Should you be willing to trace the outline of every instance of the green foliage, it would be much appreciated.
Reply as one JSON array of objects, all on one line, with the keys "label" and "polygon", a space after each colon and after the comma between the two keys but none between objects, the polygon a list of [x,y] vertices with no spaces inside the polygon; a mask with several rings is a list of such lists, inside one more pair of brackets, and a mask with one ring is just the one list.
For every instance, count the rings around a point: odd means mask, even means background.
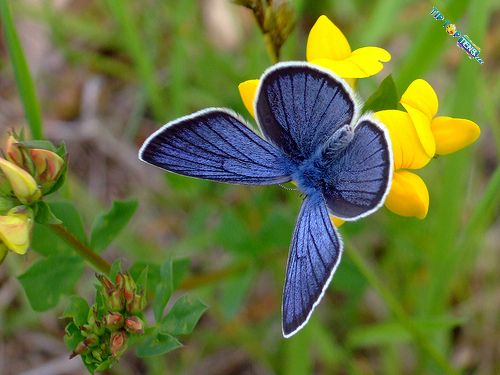
[{"label": "green foliage", "polygon": [[6,45],[15,75],[17,87],[24,108],[24,112],[29,125],[32,137],[36,139],[43,139],[43,129],[39,103],[36,95],[35,88],[29,69],[12,17],[8,0],[0,0],[0,14],[2,27]]},{"label": "green foliage", "polygon": [[204,304],[197,300],[193,300],[188,296],[183,296],[178,299],[165,317],[161,320],[159,332],[163,333],[167,333],[175,335],[186,335],[191,333],[201,316],[206,311],[207,307]]},{"label": "green foliage", "polygon": [[80,215],[73,203],[69,202],[55,202],[48,204],[41,201],[38,205],[38,213],[36,217],[36,223],[33,230],[32,245],[33,250],[45,256],[63,254],[72,254],[73,250],[71,244],[58,236],[49,225],[55,224],[59,221],[77,238],[83,243],[87,244],[87,238],[83,227],[83,223]]},{"label": "green foliage", "polygon": [[136,354],[140,357],[148,357],[161,355],[169,352],[178,348],[182,347],[182,344],[174,337],[168,334],[163,334],[159,332],[153,332],[155,333],[148,336],[137,348]]},{"label": "green foliage", "polygon": [[79,327],[86,323],[89,312],[89,308],[88,304],[86,300],[79,296],[70,296],[68,304],[60,318],[65,318],[72,319],[75,325]]},{"label": "green foliage", "polygon": [[111,243],[127,225],[134,214],[138,206],[138,202],[135,200],[129,200],[125,201],[114,201],[112,207],[108,212],[100,214],[95,220],[92,227],[90,239],[90,247],[96,252],[100,252],[107,248]]},{"label": "green foliage", "polygon": [[152,305],[155,319],[158,323],[162,318],[164,309],[173,292],[173,269],[172,262],[173,261],[169,260],[163,264],[160,269],[160,279],[156,286],[155,296]]},{"label": "green foliage", "polygon": [[381,83],[377,89],[365,102],[363,108],[363,112],[370,111],[374,112],[383,110],[394,109],[398,109],[399,97],[395,83],[392,77],[392,75],[388,75]]},{"label": "green foliage", "polygon": [[55,216],[50,207],[46,202],[42,201],[36,203],[36,212],[35,221],[40,224],[46,225],[57,224],[62,224],[62,221]]},{"label": "green foliage", "polygon": [[45,311],[56,306],[58,303],[61,295],[71,293],[83,270],[83,263],[79,257],[60,255],[52,255],[48,257],[40,260],[34,264],[24,273],[18,277],[19,280],[22,285],[32,307],[36,311]]}]

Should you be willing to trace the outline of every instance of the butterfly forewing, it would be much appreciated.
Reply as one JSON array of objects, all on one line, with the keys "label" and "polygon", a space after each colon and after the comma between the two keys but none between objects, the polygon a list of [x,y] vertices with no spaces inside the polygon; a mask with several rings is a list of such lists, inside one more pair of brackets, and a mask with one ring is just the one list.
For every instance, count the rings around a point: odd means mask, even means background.
[{"label": "butterfly forewing", "polygon": [[268,70],[260,81],[255,106],[255,112],[262,131],[265,137],[297,162],[303,161],[311,156],[317,148],[324,144],[330,136],[342,126],[351,123],[357,112],[357,104],[351,91],[344,82],[318,67],[309,64],[297,63],[282,63]]},{"label": "butterfly forewing", "polygon": [[342,242],[332,225],[323,198],[319,195],[306,197],[298,217],[291,244],[287,267],[282,307],[282,325],[284,337],[288,337],[294,334],[306,324],[314,308],[320,301],[331,279],[340,260],[342,252]]},{"label": "butterfly forewing", "polygon": [[324,153],[333,160],[324,160],[330,167],[325,170],[324,183],[322,190],[329,209],[332,214],[343,219],[352,220],[369,214],[382,205],[390,187],[392,176],[392,156],[389,138],[383,126],[369,116],[364,116],[358,123],[354,130],[354,137],[341,153]]},{"label": "butterfly forewing", "polygon": [[261,185],[276,184],[290,181],[287,162],[287,158],[274,146],[261,138],[234,115],[223,109],[211,109],[198,112],[168,124],[155,133],[144,143],[139,155],[141,160],[169,171],[188,176],[229,183]]}]

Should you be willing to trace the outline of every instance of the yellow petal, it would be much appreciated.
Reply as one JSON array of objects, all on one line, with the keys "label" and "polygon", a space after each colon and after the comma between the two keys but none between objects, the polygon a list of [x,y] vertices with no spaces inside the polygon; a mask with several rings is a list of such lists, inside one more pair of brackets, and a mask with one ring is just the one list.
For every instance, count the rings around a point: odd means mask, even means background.
[{"label": "yellow petal", "polygon": [[246,108],[251,115],[251,116],[255,118],[254,109],[254,101],[259,82],[258,78],[253,80],[248,80],[240,83],[238,87],[241,98]]},{"label": "yellow petal", "polygon": [[480,129],[478,125],[472,121],[465,119],[447,117],[443,116],[440,116],[433,119],[431,127],[436,143],[436,153],[443,155],[455,152],[475,142],[480,137]]},{"label": "yellow petal", "polygon": [[411,119],[416,131],[421,144],[425,152],[430,158],[434,157],[435,153],[436,147],[434,136],[431,129],[431,122],[423,112],[417,110],[410,106],[405,106],[405,110],[406,109]]},{"label": "yellow petal", "polygon": [[404,93],[400,102],[408,110],[407,105],[425,114],[429,121],[435,116],[438,110],[438,98],[432,86],[426,81],[422,79],[417,79],[410,84]]},{"label": "yellow petal", "polygon": [[332,215],[330,215],[330,217],[331,221],[334,226],[334,227],[338,228],[344,224],[345,222],[345,221]]},{"label": "yellow petal", "polygon": [[8,180],[15,195],[22,203],[28,204],[38,200],[41,196],[41,192],[35,180],[28,172],[14,164],[0,157],[0,169]]},{"label": "yellow petal", "polygon": [[391,189],[385,202],[385,206],[390,210],[395,213],[402,216],[412,216],[421,219],[425,218],[427,214],[429,205],[429,196],[427,188],[424,181],[417,174],[402,170],[394,172]]},{"label": "yellow petal", "polygon": [[371,76],[376,74],[382,70],[384,66],[383,66],[382,62],[387,62],[391,60],[391,56],[387,50],[377,47],[363,47],[353,51],[351,55],[346,59],[349,61],[359,66],[363,71],[365,75],[362,77],[353,77],[356,78],[362,78]]},{"label": "yellow petal", "polygon": [[390,54],[386,51],[380,48],[374,47],[364,47],[354,51],[350,56],[342,60],[335,60],[323,58],[312,60],[310,62],[328,69],[343,78],[364,78],[375,75],[383,69],[383,65],[380,61],[390,61]]},{"label": "yellow petal", "polygon": [[312,28],[308,36],[306,52],[307,61],[312,62],[313,60],[322,59],[341,60],[346,58],[351,54],[351,49],[347,40],[344,35],[336,25],[325,16],[321,15]]},{"label": "yellow petal", "polygon": [[400,101],[404,108],[406,109],[412,120],[423,147],[429,158],[434,156],[436,147],[434,138],[430,126],[431,121],[437,112],[438,108],[438,98],[433,88],[424,79],[417,79],[411,83],[403,95]]},{"label": "yellow petal", "polygon": [[422,146],[410,116],[405,112],[397,110],[385,110],[374,113],[375,115],[388,129],[391,140],[393,153],[394,165],[395,170],[402,168],[407,169],[418,169],[424,167],[431,159],[425,152]]},{"label": "yellow petal", "polygon": [[25,254],[29,246],[30,240],[30,234],[32,223],[31,217],[26,214],[10,214],[10,210],[7,216],[0,216],[0,241],[9,249],[19,254]]}]

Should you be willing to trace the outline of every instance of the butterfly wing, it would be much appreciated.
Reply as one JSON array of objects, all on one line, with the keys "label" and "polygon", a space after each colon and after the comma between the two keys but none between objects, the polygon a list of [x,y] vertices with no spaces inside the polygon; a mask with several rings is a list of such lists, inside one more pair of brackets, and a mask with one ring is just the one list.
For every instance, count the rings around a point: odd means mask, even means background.
[{"label": "butterfly wing", "polygon": [[319,146],[324,144],[341,126],[351,123],[352,119],[357,117],[358,106],[351,90],[343,81],[324,69],[305,63],[292,62],[277,64],[265,72],[260,82],[255,103],[255,111],[258,122],[265,137],[297,162],[303,161],[313,154]]},{"label": "butterfly wing", "polygon": [[352,220],[368,215],[378,209],[384,202],[390,188],[393,171],[392,151],[389,137],[385,127],[369,115],[364,115],[354,129],[354,137],[341,153],[325,153],[331,156],[332,160],[323,161],[330,165],[324,177],[325,183],[321,188],[330,212],[334,215],[343,219]]},{"label": "butterfly wing", "polygon": [[318,194],[305,198],[299,214],[294,232],[288,260],[282,306],[282,328],[284,337],[290,337],[303,327],[309,319],[315,306],[319,303],[333,275],[340,260],[343,246],[339,236],[333,227],[323,198]]},{"label": "butterfly wing", "polygon": [[225,109],[214,108],[197,112],[167,124],[148,138],[143,145],[139,153],[139,158],[146,162],[169,171],[188,176],[229,183],[259,185],[276,184],[290,181],[288,159],[274,146],[261,138],[234,115]]}]

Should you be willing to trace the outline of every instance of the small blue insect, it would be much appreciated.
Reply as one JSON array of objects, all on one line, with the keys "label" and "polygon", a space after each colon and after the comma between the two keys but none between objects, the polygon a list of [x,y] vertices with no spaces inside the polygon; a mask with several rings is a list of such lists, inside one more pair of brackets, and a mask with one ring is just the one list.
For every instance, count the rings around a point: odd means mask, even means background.
[{"label": "small blue insect", "polygon": [[282,329],[284,337],[290,337],[306,324],[329,284],[341,258],[343,245],[340,237],[330,220],[329,214],[347,220],[355,220],[374,212],[382,205],[391,185],[393,161],[389,136],[384,126],[370,115],[359,116],[360,106],[349,86],[330,72],[314,65],[300,62],[278,63],[266,71],[261,78],[254,105],[256,117],[264,139],[251,130],[239,116],[227,109],[209,108],[168,123],[148,138],[140,149],[139,158],[155,166],[183,175],[228,183],[255,185],[272,185],[294,181],[305,196],[296,224],[290,248],[282,304]]}]

